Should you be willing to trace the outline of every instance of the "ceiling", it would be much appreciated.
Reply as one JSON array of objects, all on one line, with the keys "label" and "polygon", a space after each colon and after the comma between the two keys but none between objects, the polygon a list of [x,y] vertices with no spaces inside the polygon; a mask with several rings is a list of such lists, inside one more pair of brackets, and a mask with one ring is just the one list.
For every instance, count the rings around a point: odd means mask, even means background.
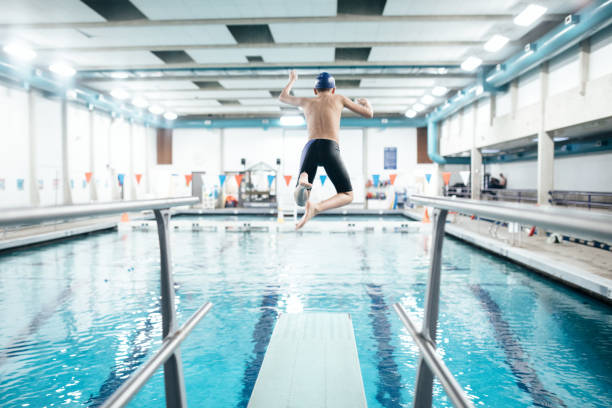
[{"label": "ceiling", "polygon": [[[499,63],[560,22],[564,16],[584,6],[586,0],[538,0],[537,4],[549,8],[544,17],[528,27],[516,26],[512,19],[531,2],[512,0],[439,0],[427,2],[420,0],[178,0],[23,0],[16,1],[0,0],[3,4],[0,16],[0,43],[24,42],[37,52],[36,64],[45,67],[56,61],[66,61],[79,70],[76,77],[81,85],[107,93],[119,88],[184,117],[271,117],[295,110],[278,102],[277,95],[285,84],[289,68],[297,68],[300,78],[293,88],[296,96],[311,96],[315,76],[323,69],[336,76],[338,92],[351,97],[366,97],[371,100],[377,116],[401,116],[435,86],[448,87],[449,94],[435,99],[428,109],[474,81],[476,73],[461,70],[460,65],[468,56],[480,57],[485,65]],[[495,34],[505,35],[511,42],[501,50],[492,54],[483,49],[483,44]],[[128,78],[115,79],[119,72]]]}]

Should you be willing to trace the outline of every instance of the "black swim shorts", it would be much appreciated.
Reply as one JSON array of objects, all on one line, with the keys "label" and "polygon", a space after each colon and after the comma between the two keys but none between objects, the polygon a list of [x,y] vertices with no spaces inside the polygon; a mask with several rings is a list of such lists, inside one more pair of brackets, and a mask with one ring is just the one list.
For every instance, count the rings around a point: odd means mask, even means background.
[{"label": "black swim shorts", "polygon": [[340,157],[339,145],[335,141],[327,139],[310,139],[306,144],[301,155],[300,174],[304,172],[308,173],[308,181],[312,184],[314,180],[318,166],[323,166],[327,174],[338,193],[351,192],[352,188],[348,173]]}]

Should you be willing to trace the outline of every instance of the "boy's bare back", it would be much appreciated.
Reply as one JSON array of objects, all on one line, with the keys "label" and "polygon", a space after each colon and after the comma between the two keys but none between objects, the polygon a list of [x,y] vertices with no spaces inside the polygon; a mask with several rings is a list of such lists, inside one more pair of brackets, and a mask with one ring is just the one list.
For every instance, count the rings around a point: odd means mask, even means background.
[{"label": "boy's bare back", "polygon": [[297,74],[293,70],[290,75],[290,81],[279,97],[282,102],[301,107],[304,112],[309,135],[309,139],[329,139],[338,142],[338,138],[340,126],[340,120],[343,108],[346,108],[362,116],[370,118],[373,117],[373,112],[369,102],[365,99],[358,99],[357,103],[342,95],[335,94],[335,88],[331,90],[316,93],[316,97],[307,98],[303,97],[294,97],[289,94],[290,89],[297,78]]}]

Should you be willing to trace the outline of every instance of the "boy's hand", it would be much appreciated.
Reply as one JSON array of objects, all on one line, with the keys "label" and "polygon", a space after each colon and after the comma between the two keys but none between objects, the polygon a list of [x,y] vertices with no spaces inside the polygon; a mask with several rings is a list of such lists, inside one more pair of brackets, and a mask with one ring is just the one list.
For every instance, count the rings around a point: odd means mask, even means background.
[{"label": "boy's hand", "polygon": [[289,80],[292,82],[296,81],[298,79],[298,75],[296,70],[291,70],[289,74]]}]

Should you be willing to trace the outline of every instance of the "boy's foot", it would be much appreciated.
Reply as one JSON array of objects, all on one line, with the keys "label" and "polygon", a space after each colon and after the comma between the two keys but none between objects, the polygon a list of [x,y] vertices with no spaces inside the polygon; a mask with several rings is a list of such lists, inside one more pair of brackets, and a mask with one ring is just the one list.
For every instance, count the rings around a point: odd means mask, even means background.
[{"label": "boy's foot", "polygon": [[298,185],[296,189],[295,195],[295,199],[298,206],[304,206],[309,198],[309,193],[312,188],[312,184],[308,182],[308,176],[305,172],[300,175]]},{"label": "boy's foot", "polygon": [[296,225],[296,230],[298,230],[302,228],[306,223],[307,222],[316,215],[316,207],[309,201],[307,201],[305,206],[305,210],[304,214],[301,219]]}]

